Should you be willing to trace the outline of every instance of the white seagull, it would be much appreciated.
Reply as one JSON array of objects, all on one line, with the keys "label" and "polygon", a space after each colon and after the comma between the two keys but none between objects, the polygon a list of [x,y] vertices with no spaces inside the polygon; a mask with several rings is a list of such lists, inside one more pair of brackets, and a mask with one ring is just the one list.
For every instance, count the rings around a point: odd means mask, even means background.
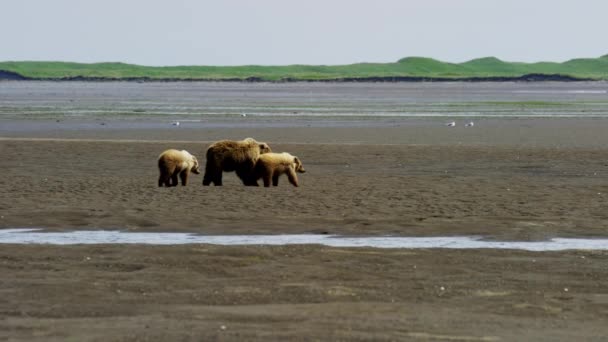
[{"label": "white seagull", "polygon": [[466,125],[465,123],[465,127],[473,127],[474,126],[474,122],[470,121],[472,122],[468,122]]},{"label": "white seagull", "polygon": [[446,126],[451,127],[455,127],[456,125],[455,121],[450,121],[452,122],[446,123]]},{"label": "white seagull", "polygon": [[180,122],[178,121],[176,121],[171,124],[174,126],[179,126],[180,124]]}]

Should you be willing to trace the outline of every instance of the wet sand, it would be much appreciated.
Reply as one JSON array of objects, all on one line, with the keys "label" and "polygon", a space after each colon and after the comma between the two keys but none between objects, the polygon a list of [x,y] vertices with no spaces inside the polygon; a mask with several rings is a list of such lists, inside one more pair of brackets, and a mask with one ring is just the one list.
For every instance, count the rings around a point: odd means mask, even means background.
[{"label": "wet sand", "polygon": [[[167,117],[144,120],[138,125],[132,120],[61,118],[57,120],[7,118],[1,122],[0,228],[42,227],[49,230],[98,229],[156,232],[193,232],[205,234],[317,234],[426,236],[483,235],[490,239],[535,241],[555,237],[607,237],[608,153],[608,123],[602,119],[539,119],[485,118],[472,128],[446,128],[439,119],[391,119],[380,125],[339,121],[333,128],[281,118],[254,125],[220,117],[214,124],[172,127]],[[386,340],[543,341],[602,340],[608,333],[607,253],[598,251],[532,252],[505,250],[484,250],[336,248],[311,245],[289,246],[240,246],[184,245],[176,246],[106,245],[85,246],[1,245],[0,250],[0,339],[19,340]],[[156,156],[166,148],[186,149],[203,160],[206,145],[219,138],[243,138],[249,136],[270,143],[274,151],[287,151],[301,158],[308,172],[299,176],[302,187],[294,188],[283,178],[277,188],[243,187],[234,174],[225,174],[224,187],[202,187],[202,176],[193,175],[187,187],[157,188]]]},{"label": "wet sand", "polygon": [[601,341],[608,333],[606,325],[608,298],[605,287],[607,254],[594,252],[537,253],[516,251],[470,250],[388,250],[331,248],[315,246],[263,247],[221,247],[208,245],[166,246],[161,247],[122,245],[80,246],[3,246],[0,250],[2,281],[0,335],[1,339],[34,341],[93,340],[217,340],[240,341],[244,340],[285,341],[334,340],[529,341]]},{"label": "wet sand", "polygon": [[[269,134],[255,134],[255,129],[250,129],[251,135],[261,141],[267,141],[275,151],[287,151],[301,158],[308,172],[299,176],[301,187],[295,188],[282,178],[277,188],[243,187],[234,173],[226,173],[223,187],[202,187],[202,175],[192,175],[188,187],[157,188],[157,154],[168,148],[186,149],[204,161],[204,151],[210,142],[198,141],[103,140],[94,138],[95,131],[87,132],[92,140],[18,139],[10,138],[0,141],[4,158],[2,166],[4,176],[1,180],[3,213],[0,225],[6,228],[39,227],[53,229],[116,229],[159,231],[185,231],[211,234],[284,233],[315,233],[369,235],[393,234],[410,236],[481,235],[505,239],[543,239],[549,237],[605,236],[606,222],[608,150],[597,147],[552,147],[485,145],[428,145],[345,143],[281,143]],[[361,138],[384,134],[381,128],[362,128]],[[138,138],[137,131],[121,131],[124,139]],[[337,139],[337,130],[329,130],[324,140]],[[145,135],[154,136],[156,131],[145,130]],[[441,126],[446,135],[454,133]],[[434,136],[441,142],[441,134]]]}]

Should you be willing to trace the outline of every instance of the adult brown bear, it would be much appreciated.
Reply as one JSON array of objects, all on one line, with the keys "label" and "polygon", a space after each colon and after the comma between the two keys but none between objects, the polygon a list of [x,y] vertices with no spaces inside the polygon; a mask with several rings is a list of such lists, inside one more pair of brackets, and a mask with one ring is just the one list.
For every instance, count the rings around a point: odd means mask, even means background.
[{"label": "adult brown bear", "polygon": [[301,173],[306,172],[299,158],[288,153],[284,152],[285,153],[269,153],[262,155],[259,157],[255,167],[256,185],[259,178],[263,179],[265,188],[270,186],[271,179],[273,186],[277,186],[279,178],[282,174],[287,174],[290,183],[296,187],[299,186],[298,178],[296,172]]},{"label": "adult brown bear", "polygon": [[158,166],[160,173],[158,182],[158,186],[161,187],[164,185],[168,187],[173,186],[177,186],[178,182],[178,175],[181,179],[183,186],[187,185],[188,177],[190,172],[197,174],[200,174],[199,164],[196,158],[187,151],[182,150],[169,149],[160,154],[158,161]]},{"label": "adult brown bear", "polygon": [[254,168],[260,155],[271,152],[271,149],[267,143],[263,142],[259,142],[252,138],[248,138],[239,141],[227,140],[218,141],[210,145],[206,153],[206,162],[205,173],[202,185],[207,186],[212,183],[217,186],[222,186],[222,173],[236,171],[237,176],[240,178],[244,185],[251,186],[256,186],[257,184],[254,173]]}]

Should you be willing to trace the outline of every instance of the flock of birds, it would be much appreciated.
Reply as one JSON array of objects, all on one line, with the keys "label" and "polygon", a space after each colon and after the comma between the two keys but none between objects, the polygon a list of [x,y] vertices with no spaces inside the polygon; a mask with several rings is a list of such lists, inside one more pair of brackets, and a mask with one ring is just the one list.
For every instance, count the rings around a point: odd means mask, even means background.
[{"label": "flock of birds", "polygon": [[[445,124],[445,125],[449,127],[454,127],[456,126],[456,122],[454,121],[452,121]],[[472,121],[465,123],[465,127],[472,127],[474,126],[474,122]]]}]

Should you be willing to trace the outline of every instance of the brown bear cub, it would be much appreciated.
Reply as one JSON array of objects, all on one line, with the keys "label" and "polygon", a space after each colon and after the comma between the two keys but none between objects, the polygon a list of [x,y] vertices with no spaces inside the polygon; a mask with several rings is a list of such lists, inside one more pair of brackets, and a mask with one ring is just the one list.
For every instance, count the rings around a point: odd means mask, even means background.
[{"label": "brown bear cub", "polygon": [[205,173],[202,184],[206,187],[212,183],[217,186],[222,186],[222,173],[227,172],[236,171],[237,176],[240,178],[244,185],[251,186],[257,186],[257,182],[254,174],[254,168],[260,155],[271,152],[269,145],[263,142],[259,142],[252,138],[248,138],[238,141],[226,140],[218,141],[210,145],[206,153],[206,162]]},{"label": "brown bear cub", "polygon": [[299,158],[288,153],[284,152],[285,153],[269,153],[260,155],[255,167],[256,185],[258,180],[262,177],[265,187],[269,187],[271,179],[273,186],[277,186],[279,178],[282,174],[287,174],[289,181],[293,186],[298,187],[299,185],[296,172],[301,173],[306,173],[302,163]]},{"label": "brown bear cub", "polygon": [[197,174],[200,174],[199,164],[196,158],[187,151],[183,150],[168,149],[158,156],[158,166],[160,173],[158,184],[159,188],[163,186],[163,184],[167,187],[178,185],[178,174],[183,186],[187,185],[188,177],[190,172]]}]

